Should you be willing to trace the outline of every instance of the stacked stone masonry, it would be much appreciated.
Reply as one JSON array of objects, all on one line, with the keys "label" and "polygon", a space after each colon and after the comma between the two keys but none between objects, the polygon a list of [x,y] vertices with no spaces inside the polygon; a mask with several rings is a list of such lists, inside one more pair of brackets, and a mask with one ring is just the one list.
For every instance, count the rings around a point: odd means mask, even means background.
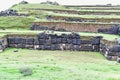
[{"label": "stacked stone masonry", "polygon": [[103,37],[99,36],[94,37],[90,36],[80,36],[80,35],[75,33],[67,34],[60,34],[62,35],[52,34],[40,33],[37,35],[9,35],[8,34],[6,38],[1,38],[0,41],[0,50],[3,51],[8,47],[20,48],[24,49],[25,48],[39,50],[63,50],[80,51],[92,51],[99,52],[107,58],[105,59],[112,60],[118,60],[116,61],[120,62],[120,44],[119,46],[120,40],[118,39],[117,38],[116,42],[108,41],[101,38]]}]

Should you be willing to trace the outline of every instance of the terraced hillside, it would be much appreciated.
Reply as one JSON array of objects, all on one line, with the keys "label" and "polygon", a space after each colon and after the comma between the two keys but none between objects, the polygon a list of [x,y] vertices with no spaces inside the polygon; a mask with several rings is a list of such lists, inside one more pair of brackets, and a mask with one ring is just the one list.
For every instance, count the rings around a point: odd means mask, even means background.
[{"label": "terraced hillside", "polygon": [[[120,17],[118,13],[119,13],[119,6],[90,6],[92,7],[86,6],[80,6],[76,7],[72,6],[73,7],[69,6],[56,5],[48,4],[42,4],[38,3],[40,4],[17,4],[11,7],[11,9],[16,10],[17,10],[19,14],[20,13],[28,14],[27,18],[30,18],[26,20],[25,20],[23,24],[21,25],[24,27],[27,29],[29,29],[26,27],[29,27],[32,22],[64,22],[62,23],[66,22],[70,22],[72,24],[73,21],[74,23],[75,24],[79,26],[79,23],[83,24],[82,26],[90,27],[90,25],[86,25],[87,23],[94,24],[98,24],[97,26],[94,27],[98,27],[99,26],[104,27],[108,25],[104,25],[106,24],[110,24],[114,25],[115,24],[119,24],[120,20],[119,21]],[[2,17],[0,17],[1,18],[0,21],[1,22],[0,25],[1,29],[3,27],[8,27],[6,26],[8,25],[3,23],[6,22],[6,18]],[[21,22],[23,18],[19,18],[17,22],[18,22],[8,26],[9,27],[14,27],[15,25],[20,28],[19,23],[21,23]],[[8,20],[8,24],[14,21],[15,18],[15,21],[16,19],[15,17],[14,19],[13,19],[9,21]],[[10,20],[13,17],[9,17]],[[111,25],[110,25],[107,27],[111,27]],[[92,9],[95,8],[96,10]],[[98,25],[101,24],[104,24],[102,25]],[[71,26],[74,27],[74,25]],[[18,16],[13,16],[16,17]],[[85,31],[84,29],[83,31]]]},{"label": "terraced hillside", "polygon": [[[58,27],[57,25],[69,27],[70,25],[64,25],[60,24],[54,25],[54,21],[55,22],[67,23],[67,22],[71,23],[71,28],[72,27],[74,28],[75,25],[77,25],[81,27],[86,27],[86,30],[85,29],[79,30],[82,28],[76,28],[73,30],[77,31],[88,31],[88,33],[90,28],[92,29],[94,28],[90,26],[92,25],[93,26],[96,28],[95,31],[93,30],[94,31],[92,32],[96,32],[99,27],[108,27],[108,28],[115,24],[119,24],[120,20],[119,21],[120,17],[118,13],[119,13],[119,6],[92,6],[88,8],[86,5],[86,7],[84,6],[77,6],[79,7],[73,6],[72,7],[70,6],[52,5],[50,4],[18,4],[20,5],[16,5],[12,7],[12,9],[17,10],[19,11],[17,12],[28,13],[29,15],[29,16],[35,19],[35,22],[40,22],[40,25],[43,21],[44,23],[41,25],[50,27],[47,25],[46,24],[48,23],[46,22],[51,22],[53,25],[51,27],[55,26]],[[110,10],[114,8],[115,8],[114,10]],[[96,24],[95,26],[91,24]],[[47,23],[45,24],[44,24],[45,22]],[[93,9],[94,8],[96,9]],[[111,25],[108,25],[109,24]]]},{"label": "terraced hillside", "polygon": [[[120,6],[99,6],[95,5],[91,6],[87,5],[76,6],[72,6],[47,3],[38,3],[34,4],[30,3],[22,3],[14,5],[8,10],[0,12],[0,50],[3,46],[6,49],[4,52],[1,52],[0,57],[0,65],[1,63],[0,72],[0,80],[20,80],[18,79],[25,80],[79,80],[96,80],[96,78],[99,80],[118,80],[120,79],[119,75],[120,73],[119,71],[120,67],[118,62],[120,62],[119,50],[112,51],[110,51],[110,49],[117,45],[118,49],[120,48],[118,44],[120,44],[119,40],[120,36]],[[74,51],[65,50],[67,51],[62,51],[54,50],[56,51],[42,50],[33,50],[33,48],[31,48],[31,39],[35,40],[39,33],[47,33],[47,35],[56,35],[56,34],[61,38],[59,35],[67,35],[72,33],[76,33],[80,36],[79,40],[82,39],[89,42],[92,36],[92,38],[99,37],[103,37],[100,42],[98,46],[99,52],[92,52],[88,51],[88,52],[73,50]],[[10,41],[11,38],[18,39],[21,43],[21,37],[25,40],[29,39],[28,43],[30,39],[30,45],[26,46],[30,46],[30,48],[24,49],[20,49],[19,47],[19,43],[17,44],[16,45],[15,41]],[[84,44],[85,46],[88,45],[92,46],[92,49],[94,49],[96,45],[89,43],[91,44]],[[25,71],[24,70],[28,69],[28,73],[22,73],[21,70]],[[49,36],[46,41],[52,40]],[[15,43],[15,46],[14,44],[10,45],[9,42]],[[117,60],[117,62],[113,61],[107,61],[110,60]],[[32,41],[34,46],[36,47],[34,41]],[[9,46],[13,46],[16,48],[7,47]],[[28,75],[29,73],[29,76],[23,76],[27,74]],[[67,38],[63,37],[64,39],[68,39],[68,36]],[[2,45],[2,43],[5,43],[5,45]],[[41,40],[45,38],[41,38],[40,40]],[[74,46],[76,47],[76,43]],[[79,45],[80,47],[81,49],[81,45]],[[110,55],[107,53],[111,53]],[[97,32],[99,31],[100,33]],[[112,33],[109,32],[114,32]],[[85,39],[90,39],[88,40]],[[25,44],[27,43],[26,41]]]}]

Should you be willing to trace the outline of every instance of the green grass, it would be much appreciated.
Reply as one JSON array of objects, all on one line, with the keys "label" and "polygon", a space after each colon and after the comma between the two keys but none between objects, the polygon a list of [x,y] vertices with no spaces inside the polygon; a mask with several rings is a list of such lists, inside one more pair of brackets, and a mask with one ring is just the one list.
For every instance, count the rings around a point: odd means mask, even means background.
[{"label": "green grass", "polygon": [[11,28],[16,29],[22,28],[25,29],[23,28],[29,29],[29,27],[31,24],[35,19],[34,18],[24,17],[18,17],[12,16],[10,17],[0,17],[0,28],[4,28],[7,29]]},{"label": "green grass", "polygon": [[[46,51],[22,49],[18,49],[18,52],[14,52],[15,48],[9,48],[3,52],[0,53],[0,80],[97,80],[120,80],[120,75],[119,77],[120,71],[120,65],[115,61],[107,61],[100,53],[96,52],[87,52],[67,51]],[[84,15],[64,14],[60,14],[49,12],[42,11],[42,12],[37,13],[32,11],[30,14],[32,14],[28,17],[0,17],[0,28],[4,28],[7,30],[0,30],[0,37],[3,37],[8,34],[18,34],[23,35],[21,34],[29,35],[33,34],[34,36],[43,31],[32,31],[28,30],[32,22],[36,20],[37,21],[46,21],[45,16],[49,14],[50,15],[58,16],[73,17],[95,18],[120,18],[120,16],[110,16],[106,15],[102,16],[94,15]],[[28,9],[32,8],[51,9],[65,10],[68,9],[62,6],[47,5],[43,4],[27,4],[25,5],[18,5],[13,7],[13,9],[17,10],[21,13],[28,13]],[[95,33],[90,33],[80,32],[78,33],[82,36],[103,36],[104,39],[112,41],[116,38],[120,38],[120,36],[114,35],[105,34]],[[20,68],[25,68],[28,67],[33,70],[33,74],[30,76],[24,77],[19,71]],[[71,32],[56,32],[55,30],[55,34],[60,34],[64,33],[68,34]],[[93,24],[91,23],[85,23],[88,24]],[[36,15],[38,17],[40,18],[36,18]],[[19,29],[20,30],[15,30],[15,29]],[[110,23],[105,23],[108,24]]]},{"label": "green grass", "polygon": [[[70,8],[72,7],[67,8],[64,6],[60,5],[56,5],[44,4],[39,4],[36,3],[32,4],[18,4],[10,8],[17,10],[21,12],[22,11],[26,11],[30,9],[34,9],[32,8],[37,9],[48,9],[55,10],[53,9],[60,10],[74,10],[75,12],[76,8],[72,8],[74,7]],[[88,10],[86,8],[90,8],[88,7],[78,7],[77,6],[77,10],[83,11],[96,11],[94,12],[98,11],[109,12],[117,12],[120,10],[92,10],[93,9],[92,8],[95,9],[93,8],[97,8],[100,9],[98,8],[103,9],[101,8],[105,9],[104,8],[106,9],[109,8],[107,9],[112,8],[120,8],[120,7],[92,7],[91,8],[91,10]],[[84,8],[85,8],[87,10],[84,10]],[[79,8],[80,9],[78,9],[78,8]]]},{"label": "green grass", "polygon": [[45,9],[55,9],[62,10],[66,10],[68,8],[64,8],[66,7],[60,5],[56,5],[44,4],[40,4],[34,3],[36,4],[19,4],[13,7],[12,8],[12,9],[20,11],[24,11],[32,8],[33,10],[33,8],[36,9],[34,8]]},{"label": "green grass", "polygon": [[120,16],[118,15],[83,15],[71,14],[67,14],[61,13],[63,14],[56,13],[52,13],[48,15],[58,16],[69,17],[71,17],[84,18],[99,19],[101,19],[108,18],[106,19],[116,18],[120,18]]},{"label": "green grass", "polygon": [[[2,37],[8,34],[16,34],[20,35],[18,34],[23,35],[21,34],[25,35],[23,34],[28,35],[36,35],[41,32],[44,32],[42,31],[37,31],[23,30],[0,30],[0,36],[2,36]],[[116,37],[117,38],[120,38],[120,36],[116,35],[108,34],[96,33],[82,32],[76,32],[81,35],[79,36],[103,36],[103,40],[104,39],[111,41],[114,41]],[[70,32],[61,32],[55,31],[54,34],[58,34],[59,35],[63,33],[68,34],[72,33]]]},{"label": "green grass", "polygon": [[87,35],[92,36],[103,36],[103,40],[104,39],[111,41],[114,41],[116,37],[117,38],[120,38],[120,36],[118,35],[107,34],[97,33],[90,33],[92,34],[83,32],[79,34],[83,36],[89,36]]},{"label": "green grass", "polygon": [[[54,9],[58,10],[56,9],[61,10],[76,10],[74,9],[69,9],[65,7],[60,5],[56,5],[44,4],[19,4],[13,7],[12,8],[12,9],[17,10],[19,11],[17,12],[20,12],[25,13],[23,12],[28,13],[29,13],[29,9],[33,8],[32,9],[34,8],[35,9],[53,9],[54,11]],[[54,13],[51,13],[51,15],[55,16],[59,16],[74,17],[89,18],[98,18],[96,19],[103,18],[110,18],[108,19],[113,18],[120,18],[120,16],[119,15],[113,16],[115,15],[83,15],[69,14]],[[77,9],[78,12],[80,10],[80,12],[84,12],[88,11],[89,12],[119,12],[119,10],[84,10]]]},{"label": "green grass", "polygon": [[[32,50],[22,49],[18,49],[18,52],[12,52],[17,49],[11,48],[8,49],[0,54],[0,79],[3,80],[20,80],[17,78],[20,78],[22,80],[97,80],[119,80],[120,78],[119,74],[120,74],[119,69],[120,71],[120,65],[115,61],[107,61],[100,53],[94,52],[89,52],[65,51],[46,51]],[[23,75],[18,72],[19,68],[25,68],[23,67],[28,67],[32,69],[33,71],[33,75],[25,77],[21,76]]]},{"label": "green grass", "polygon": [[[42,16],[42,12],[40,17],[40,15],[34,16],[34,15],[27,17],[18,17],[14,16],[4,17],[0,17],[0,29],[24,29],[28,30],[33,22],[64,22],[66,21],[54,21],[56,20],[50,21],[45,18],[47,14],[47,13],[43,15]],[[116,23],[112,23],[98,22],[100,23],[96,22],[80,22],[82,25],[82,23],[85,24],[113,24],[113,25]],[[62,15],[58,14],[53,16],[57,16],[72,17],[77,17],[77,15],[73,15],[75,16],[71,15],[67,15],[67,14],[64,15],[60,14]],[[83,18],[87,18],[88,15],[83,15],[81,17],[83,16]],[[75,23],[77,22],[65,22],[67,23]],[[92,18],[92,16],[89,16],[89,18]],[[110,16],[105,16],[108,17]],[[40,18],[35,18],[38,17]],[[53,15],[52,13],[51,15]],[[117,24],[119,24],[118,22]],[[99,17],[100,19],[100,16]]]},{"label": "green grass", "polygon": [[68,8],[75,9],[84,9],[89,10],[87,9],[91,10],[89,9],[93,10],[91,9],[96,10],[109,10],[120,9],[120,6],[114,6],[110,7],[106,6],[102,7],[104,6],[81,6],[77,7],[70,7]]},{"label": "green grass", "polygon": [[81,10],[78,9],[79,12],[120,12],[120,10],[94,10],[90,9],[92,10],[88,10],[86,9],[87,10],[83,9],[82,10],[80,9]]},{"label": "green grass", "polygon": [[5,35],[6,37],[6,33],[0,33],[0,38],[4,37]]},{"label": "green grass", "polygon": [[[119,19],[120,17],[119,15],[83,15],[73,14],[59,13],[55,13],[51,11],[39,11],[31,10],[31,13],[34,14],[39,15],[37,16],[42,15],[40,16],[44,15],[48,16],[47,15],[57,16],[68,17],[83,18],[87,18],[90,19],[88,18],[95,19],[109,19],[114,18]],[[89,11],[90,12],[94,12],[94,10],[82,10],[79,12],[84,12]],[[96,9],[95,13],[97,11]],[[105,11],[100,11],[103,12]],[[44,16],[44,18],[45,18],[45,17]]]}]

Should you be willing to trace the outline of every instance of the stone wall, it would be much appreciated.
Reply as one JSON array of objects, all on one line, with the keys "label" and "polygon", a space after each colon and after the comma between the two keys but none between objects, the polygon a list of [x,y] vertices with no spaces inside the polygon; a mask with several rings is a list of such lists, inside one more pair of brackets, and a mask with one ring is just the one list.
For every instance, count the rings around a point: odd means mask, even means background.
[{"label": "stone wall", "polygon": [[[120,19],[118,18],[86,18],[78,17],[74,17],[60,16],[50,16],[52,17],[47,17],[47,19],[52,20],[62,20],[69,21],[73,21],[73,20],[77,22],[120,22]],[[82,14],[82,12],[79,13]],[[76,20],[79,19],[81,20]],[[84,12],[84,14],[85,14],[85,13]]]},{"label": "stone wall", "polygon": [[[33,10],[42,11],[52,11],[56,13],[61,13],[74,14],[85,15],[85,14],[89,15],[93,14],[91,15],[110,15],[115,14],[116,15],[120,15],[120,13],[118,12],[100,12],[98,11],[99,12],[91,11],[83,11],[69,10],[64,10],[50,9],[41,9],[37,8],[39,9],[30,8],[29,10]],[[96,10],[100,9],[101,8],[96,8],[97,9]],[[92,10],[95,9],[95,8],[93,8],[92,9]],[[118,8],[114,8],[112,9],[116,9]],[[90,7],[90,9],[87,10],[91,10],[91,9]],[[110,9],[111,11],[111,8],[107,8]],[[119,11],[120,9],[120,8],[118,9]],[[103,8],[102,9],[103,11]]]},{"label": "stone wall", "polygon": [[32,36],[34,35],[29,36],[25,35],[19,36],[21,35],[9,35],[8,38],[8,47],[24,48],[28,48],[42,50],[70,50],[85,51],[99,51],[100,39],[99,37],[82,37],[81,39],[79,35],[74,33],[72,34],[60,34],[62,35],[50,34],[41,33],[37,36]]},{"label": "stone wall", "polygon": [[99,52],[107,58],[105,59],[112,60],[118,60],[116,61],[120,62],[120,45],[118,44],[119,42],[119,38],[118,41],[109,41],[104,39],[103,40],[101,36],[95,36],[97,37],[91,36],[81,36],[75,33],[67,34],[60,34],[62,35],[53,34],[39,33],[38,35],[34,34],[36,35],[28,34],[30,35],[23,34],[25,35],[21,34],[10,34],[6,36],[1,38],[0,41],[0,50],[3,51],[8,47],[20,48],[24,49],[25,48],[39,50],[63,50],[80,51],[92,51]]},{"label": "stone wall", "polygon": [[7,37],[8,36],[3,36],[5,37],[1,37],[0,40],[0,52],[4,51],[8,46]]},{"label": "stone wall", "polygon": [[71,23],[67,22],[35,22],[32,24],[43,26],[47,26],[45,27],[51,28],[55,27],[56,29],[61,28],[65,29],[66,31],[70,31],[81,32],[79,31],[84,32],[96,32],[99,30],[97,29],[104,28],[111,28],[111,26],[115,25],[113,24],[109,24],[95,23],[91,24],[93,23],[82,23],[76,22],[78,23],[74,22]]}]

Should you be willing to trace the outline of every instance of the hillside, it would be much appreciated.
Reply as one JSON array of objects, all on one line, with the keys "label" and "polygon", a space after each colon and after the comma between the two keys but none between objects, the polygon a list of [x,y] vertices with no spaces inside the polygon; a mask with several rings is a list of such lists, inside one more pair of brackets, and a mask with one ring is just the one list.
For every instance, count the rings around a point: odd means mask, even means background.
[{"label": "hillside", "polygon": [[0,80],[97,80],[120,80],[120,64],[119,66],[120,60],[120,6],[105,5],[99,6],[101,5],[61,5],[56,2],[50,2],[50,1],[39,3],[30,3],[23,1],[19,3],[12,6],[7,10],[0,12],[0,69]]},{"label": "hillside", "polygon": [[[108,7],[104,6],[101,7],[97,6],[93,6],[88,8],[87,6],[79,6],[79,7],[58,5],[48,4],[43,4],[38,3],[34,4],[19,4],[13,5],[10,9],[16,10],[19,14],[26,14],[29,16],[1,16],[0,19],[0,29],[15,30],[30,30],[30,27],[33,22],[45,22],[43,23],[52,22],[50,23],[59,22],[57,23],[62,22],[68,24],[68,23],[71,24],[81,25],[81,27],[85,27],[85,26],[90,24],[91,26],[93,23],[93,27],[95,25],[103,26],[101,25],[105,26],[109,25],[120,24],[119,22],[120,16],[117,14],[111,14],[107,15],[107,13],[112,12],[116,13],[120,11],[119,8],[119,6]],[[72,18],[71,19],[75,20],[79,19],[83,21],[78,22],[80,21],[75,22],[77,21],[66,20],[63,20],[68,18]],[[104,12],[105,14],[105,15],[97,13],[95,12]],[[116,8],[113,10],[109,10],[113,8]],[[79,13],[85,13],[84,15]],[[94,33],[88,33],[92,35]],[[50,19],[49,16],[52,16]],[[91,13],[91,15],[88,14]],[[57,25],[59,25],[58,23]],[[89,28],[88,30],[90,30]],[[11,30],[10,32],[12,32]],[[96,10],[97,9],[99,10]],[[113,39],[114,41],[114,38]]]},{"label": "hillside", "polygon": [[0,17],[0,28],[3,29],[20,29],[18,28],[23,29],[25,29],[23,28],[29,29],[30,24],[35,20],[35,19],[27,17],[19,17],[13,16],[10,16],[6,17]]}]

